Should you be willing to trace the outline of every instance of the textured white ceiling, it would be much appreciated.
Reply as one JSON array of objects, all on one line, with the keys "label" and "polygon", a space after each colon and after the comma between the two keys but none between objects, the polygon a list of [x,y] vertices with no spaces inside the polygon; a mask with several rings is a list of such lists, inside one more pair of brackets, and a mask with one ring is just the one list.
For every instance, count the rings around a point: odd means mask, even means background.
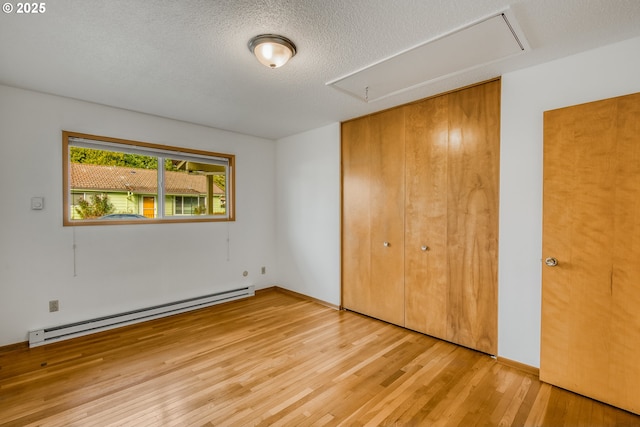
[{"label": "textured white ceiling", "polygon": [[[30,89],[273,139],[290,135],[418,99],[500,75],[504,73],[640,35],[640,0],[208,0],[52,0],[46,2],[46,12],[38,15],[0,14],[0,84]],[[366,103],[324,84],[395,54],[504,10],[510,7],[532,49],[523,54],[372,103]],[[278,33],[290,38],[298,46],[298,54],[284,67],[273,70],[260,65],[247,48],[248,39],[260,33]]]}]

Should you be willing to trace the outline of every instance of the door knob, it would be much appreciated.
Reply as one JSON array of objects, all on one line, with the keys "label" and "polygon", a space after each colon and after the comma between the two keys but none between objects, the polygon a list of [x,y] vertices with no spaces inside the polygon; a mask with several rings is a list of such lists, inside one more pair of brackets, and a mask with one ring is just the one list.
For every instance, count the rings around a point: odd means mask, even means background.
[{"label": "door knob", "polygon": [[430,248],[428,246],[424,245],[422,247],[421,245],[421,249],[422,251],[426,251]]},{"label": "door knob", "polygon": [[383,243],[384,247],[389,247],[390,245],[390,243],[386,241]]},{"label": "door knob", "polygon": [[549,257],[545,259],[545,264],[550,267],[554,267],[558,265],[558,261],[556,258],[552,257]]}]

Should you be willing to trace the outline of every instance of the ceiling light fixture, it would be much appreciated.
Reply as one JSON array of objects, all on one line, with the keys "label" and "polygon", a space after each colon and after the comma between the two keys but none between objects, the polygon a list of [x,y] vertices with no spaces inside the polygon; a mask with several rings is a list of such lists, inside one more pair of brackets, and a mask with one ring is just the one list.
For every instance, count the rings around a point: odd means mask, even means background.
[{"label": "ceiling light fixture", "polygon": [[248,44],[249,50],[254,54],[260,63],[270,68],[277,68],[287,63],[296,53],[296,47],[291,40],[279,35],[271,34],[263,34],[253,37]]}]

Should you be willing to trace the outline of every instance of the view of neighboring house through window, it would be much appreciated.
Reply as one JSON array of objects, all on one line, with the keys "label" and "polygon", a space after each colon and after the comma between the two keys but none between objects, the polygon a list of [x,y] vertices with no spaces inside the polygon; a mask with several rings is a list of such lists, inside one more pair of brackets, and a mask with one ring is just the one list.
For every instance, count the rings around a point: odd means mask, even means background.
[{"label": "view of neighboring house through window", "polygon": [[96,136],[63,132],[65,199],[64,225],[106,224],[120,221],[155,222],[233,220],[233,211],[229,205],[232,195],[234,156]]}]

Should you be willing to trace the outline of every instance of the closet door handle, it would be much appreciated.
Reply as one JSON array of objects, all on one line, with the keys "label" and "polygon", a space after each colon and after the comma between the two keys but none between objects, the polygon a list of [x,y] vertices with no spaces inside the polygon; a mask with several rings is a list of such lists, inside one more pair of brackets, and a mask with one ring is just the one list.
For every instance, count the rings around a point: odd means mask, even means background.
[{"label": "closet door handle", "polygon": [[428,246],[424,245],[422,247],[421,245],[421,249],[422,251],[426,251],[430,248]]},{"label": "closet door handle", "polygon": [[553,257],[550,257],[545,259],[545,264],[550,267],[554,267],[558,265],[558,261],[557,259]]},{"label": "closet door handle", "polygon": [[390,245],[390,243],[386,241],[384,243],[383,241],[383,246],[385,247],[389,247]]}]

